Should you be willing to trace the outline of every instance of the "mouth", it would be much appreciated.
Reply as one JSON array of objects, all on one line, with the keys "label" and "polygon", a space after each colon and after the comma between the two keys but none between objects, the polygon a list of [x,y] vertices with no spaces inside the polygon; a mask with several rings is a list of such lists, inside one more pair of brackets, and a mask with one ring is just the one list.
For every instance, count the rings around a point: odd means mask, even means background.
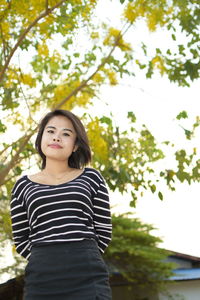
[{"label": "mouth", "polygon": [[56,144],[49,144],[48,146],[51,148],[57,149],[61,149],[62,147],[60,145]]}]

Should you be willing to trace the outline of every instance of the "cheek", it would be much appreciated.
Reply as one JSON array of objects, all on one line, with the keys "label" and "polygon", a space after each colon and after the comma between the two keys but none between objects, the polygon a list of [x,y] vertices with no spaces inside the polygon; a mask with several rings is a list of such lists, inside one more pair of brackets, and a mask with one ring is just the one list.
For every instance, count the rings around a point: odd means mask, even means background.
[{"label": "cheek", "polygon": [[41,149],[43,153],[45,151],[46,139],[44,135],[43,134],[41,141]]},{"label": "cheek", "polygon": [[75,142],[73,138],[72,139],[68,139],[68,140],[62,144],[65,144],[65,147],[72,150],[74,148],[75,144]]}]

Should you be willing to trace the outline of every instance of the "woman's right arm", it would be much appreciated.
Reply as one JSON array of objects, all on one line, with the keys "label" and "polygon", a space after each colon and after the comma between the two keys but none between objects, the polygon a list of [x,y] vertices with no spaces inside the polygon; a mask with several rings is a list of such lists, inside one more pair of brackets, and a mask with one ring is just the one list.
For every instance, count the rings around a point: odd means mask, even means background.
[{"label": "woman's right arm", "polygon": [[12,191],[12,196],[10,205],[11,209],[11,215],[12,229],[13,237],[16,249],[17,252],[25,258],[28,259],[30,255],[30,251],[29,230],[29,224],[26,211],[24,204],[23,198],[23,194],[25,187],[23,187],[23,180],[21,183],[17,182],[14,187]]}]

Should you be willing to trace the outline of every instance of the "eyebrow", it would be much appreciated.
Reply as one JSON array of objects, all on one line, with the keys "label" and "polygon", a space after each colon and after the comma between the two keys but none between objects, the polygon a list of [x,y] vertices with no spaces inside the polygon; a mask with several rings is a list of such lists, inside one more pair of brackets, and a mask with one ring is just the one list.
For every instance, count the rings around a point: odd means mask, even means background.
[{"label": "eyebrow", "polygon": [[[64,128],[63,131],[70,131],[72,133],[74,132],[72,130],[68,128]],[[46,129],[49,128],[55,129],[56,131],[56,127],[52,126],[47,126]]]}]

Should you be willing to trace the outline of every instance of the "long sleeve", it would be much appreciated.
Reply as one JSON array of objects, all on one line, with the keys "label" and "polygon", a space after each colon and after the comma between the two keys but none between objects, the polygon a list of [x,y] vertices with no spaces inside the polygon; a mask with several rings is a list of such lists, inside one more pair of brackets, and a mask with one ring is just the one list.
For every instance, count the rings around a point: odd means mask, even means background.
[{"label": "long sleeve", "polygon": [[102,177],[102,181],[100,184],[96,194],[93,199],[93,203],[94,207],[93,206],[94,212],[94,226],[99,240],[98,243],[99,250],[103,253],[108,245],[111,239],[112,231],[111,217],[109,201],[109,197],[107,189],[104,181]]},{"label": "long sleeve", "polygon": [[12,191],[12,196],[10,205],[11,209],[11,213],[12,229],[13,237],[16,248],[16,251],[25,258],[28,259],[30,255],[30,251],[29,230],[29,224],[26,211],[24,204],[23,197],[23,192],[24,188],[23,185],[23,181],[19,180],[15,185]]}]

